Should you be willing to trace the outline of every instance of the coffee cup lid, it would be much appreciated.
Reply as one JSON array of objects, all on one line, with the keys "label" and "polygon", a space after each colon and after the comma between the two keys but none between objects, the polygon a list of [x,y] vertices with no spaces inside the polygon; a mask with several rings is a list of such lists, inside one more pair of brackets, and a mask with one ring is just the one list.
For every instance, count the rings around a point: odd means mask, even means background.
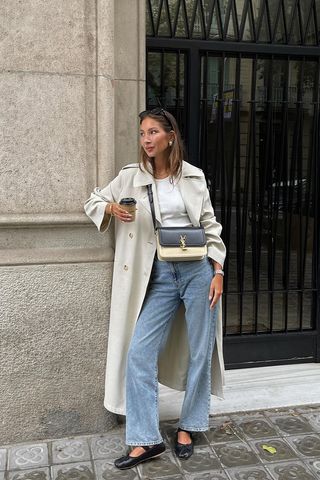
[{"label": "coffee cup lid", "polygon": [[120,200],[120,204],[124,205],[128,205],[135,204],[137,203],[135,199],[130,197],[125,197],[127,198],[123,198]]}]

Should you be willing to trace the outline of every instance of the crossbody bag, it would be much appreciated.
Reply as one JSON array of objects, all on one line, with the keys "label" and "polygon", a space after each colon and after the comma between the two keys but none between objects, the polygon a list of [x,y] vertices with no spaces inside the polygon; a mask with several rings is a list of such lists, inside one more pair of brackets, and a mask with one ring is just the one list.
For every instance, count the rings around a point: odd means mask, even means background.
[{"label": "crossbody bag", "polygon": [[203,259],[207,254],[207,242],[205,232],[203,227],[157,227],[156,222],[152,188],[151,184],[147,186],[150,205],[154,227],[156,237],[157,251],[158,259],[162,261],[195,261]]}]

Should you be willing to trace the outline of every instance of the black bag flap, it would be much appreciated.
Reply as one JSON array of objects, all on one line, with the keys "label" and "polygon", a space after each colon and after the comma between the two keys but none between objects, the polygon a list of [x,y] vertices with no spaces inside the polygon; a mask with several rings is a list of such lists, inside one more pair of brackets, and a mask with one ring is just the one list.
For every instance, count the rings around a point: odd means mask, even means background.
[{"label": "black bag flap", "polygon": [[181,243],[181,235],[184,239],[186,247],[198,247],[206,245],[206,238],[204,229],[201,227],[161,227],[157,229],[159,238],[159,242],[161,246],[166,247],[180,247]]}]

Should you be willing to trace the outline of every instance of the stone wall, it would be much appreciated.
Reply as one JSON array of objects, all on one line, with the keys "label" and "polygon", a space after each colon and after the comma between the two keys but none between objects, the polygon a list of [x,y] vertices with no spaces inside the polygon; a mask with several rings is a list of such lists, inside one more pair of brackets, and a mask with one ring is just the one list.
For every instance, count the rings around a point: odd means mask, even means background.
[{"label": "stone wall", "polygon": [[137,136],[138,128],[137,113],[144,108],[145,76],[144,66],[145,62],[144,0],[54,0],[2,0],[0,7],[1,28],[0,39],[0,331],[0,444],[11,442],[105,431],[115,425],[117,418],[103,408],[104,380],[113,252],[111,234],[100,235],[83,213],[83,204],[95,185],[104,186],[124,164],[136,161],[138,152]]}]

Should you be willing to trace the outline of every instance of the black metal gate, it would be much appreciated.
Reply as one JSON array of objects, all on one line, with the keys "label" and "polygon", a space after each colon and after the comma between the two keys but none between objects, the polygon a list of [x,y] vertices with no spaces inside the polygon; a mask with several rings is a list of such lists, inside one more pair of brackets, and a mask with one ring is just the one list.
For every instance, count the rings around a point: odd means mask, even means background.
[{"label": "black metal gate", "polygon": [[160,102],[176,116],[183,132],[191,163],[198,165],[205,171],[217,215],[224,227],[223,234],[228,250],[224,302],[225,359],[228,367],[320,361],[319,269],[320,191],[320,53],[319,48],[320,0],[176,0],[151,1],[147,2],[147,107],[151,108]]}]

